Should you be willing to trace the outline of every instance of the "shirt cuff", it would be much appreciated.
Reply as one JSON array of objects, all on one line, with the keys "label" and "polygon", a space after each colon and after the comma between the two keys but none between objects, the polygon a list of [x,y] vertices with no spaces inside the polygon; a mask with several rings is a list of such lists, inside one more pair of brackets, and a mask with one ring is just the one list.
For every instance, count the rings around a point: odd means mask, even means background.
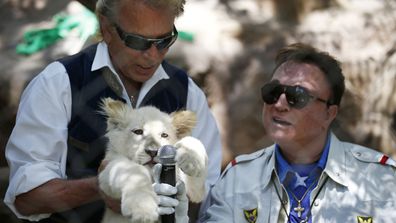
[{"label": "shirt cuff", "polygon": [[17,217],[22,219],[26,219],[30,221],[36,221],[40,220],[44,218],[48,218],[52,213],[39,214],[35,215],[25,216],[19,213],[16,209],[14,204],[16,196],[23,193],[27,192],[45,183],[52,179],[58,178],[62,178],[60,171],[59,164],[53,163],[46,163],[42,162],[42,163],[31,164],[20,167],[10,179],[9,185],[4,198],[4,202],[13,212]]}]

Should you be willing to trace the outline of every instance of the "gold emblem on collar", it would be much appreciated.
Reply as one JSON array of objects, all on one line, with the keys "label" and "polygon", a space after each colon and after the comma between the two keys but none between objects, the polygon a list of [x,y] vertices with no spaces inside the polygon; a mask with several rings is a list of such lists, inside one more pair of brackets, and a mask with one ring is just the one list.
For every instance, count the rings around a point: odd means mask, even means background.
[{"label": "gold emblem on collar", "polygon": [[373,219],[374,218],[370,217],[357,216],[357,222],[360,223],[373,223]]},{"label": "gold emblem on collar", "polygon": [[257,215],[258,213],[257,208],[249,210],[244,210],[244,214],[245,218],[247,221],[247,222],[251,223],[255,223],[257,219]]}]

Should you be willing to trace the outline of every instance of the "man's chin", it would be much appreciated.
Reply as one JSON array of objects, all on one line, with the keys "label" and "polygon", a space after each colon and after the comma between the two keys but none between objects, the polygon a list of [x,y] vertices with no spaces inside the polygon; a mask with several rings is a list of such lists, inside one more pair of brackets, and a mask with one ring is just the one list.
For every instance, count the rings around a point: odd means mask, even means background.
[{"label": "man's chin", "polygon": [[148,68],[144,68],[137,66],[134,71],[134,77],[133,79],[137,82],[143,83],[144,82],[151,78],[154,74],[155,70],[156,72],[157,67]]},{"label": "man's chin", "polygon": [[278,144],[286,143],[292,141],[292,137],[288,134],[284,133],[286,132],[280,131],[276,131],[278,132],[274,132],[270,134],[270,138],[275,142]]}]

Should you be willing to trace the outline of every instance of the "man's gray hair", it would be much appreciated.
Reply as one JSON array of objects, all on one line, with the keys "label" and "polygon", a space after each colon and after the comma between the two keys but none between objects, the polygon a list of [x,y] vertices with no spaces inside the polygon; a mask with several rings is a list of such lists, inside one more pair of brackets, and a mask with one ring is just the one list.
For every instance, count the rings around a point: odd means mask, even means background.
[{"label": "man's gray hair", "polygon": [[[129,1],[139,1],[144,2],[144,4],[148,5],[155,8],[165,9],[169,9],[175,16],[176,17],[180,16],[184,11],[184,8],[185,0],[126,0]],[[96,4],[96,13],[104,16],[108,18],[109,20],[114,22],[116,20],[117,6],[122,1],[126,1],[124,0],[98,0]]]}]

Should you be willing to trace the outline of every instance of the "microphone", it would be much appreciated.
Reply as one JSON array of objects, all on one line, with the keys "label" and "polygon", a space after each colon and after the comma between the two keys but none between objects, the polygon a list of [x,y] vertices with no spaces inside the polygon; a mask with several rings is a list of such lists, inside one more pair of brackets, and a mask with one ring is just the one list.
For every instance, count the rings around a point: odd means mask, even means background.
[{"label": "microphone", "polygon": [[[159,160],[162,165],[162,167],[160,177],[160,183],[165,183],[174,186],[176,185],[176,161],[175,163],[176,148],[170,145],[167,145],[163,146],[159,149],[158,154]],[[172,214],[166,215],[162,215],[161,218],[162,223],[174,223],[175,221],[175,215],[173,212]],[[173,198],[176,195],[172,195]]]}]

